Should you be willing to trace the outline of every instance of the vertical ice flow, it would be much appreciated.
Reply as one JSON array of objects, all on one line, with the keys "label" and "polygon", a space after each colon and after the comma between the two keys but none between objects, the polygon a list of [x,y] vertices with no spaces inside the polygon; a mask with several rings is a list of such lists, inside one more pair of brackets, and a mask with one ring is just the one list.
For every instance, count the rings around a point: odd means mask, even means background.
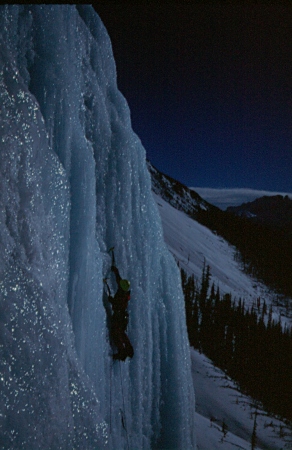
[{"label": "vertical ice flow", "polygon": [[[178,270],[163,241],[161,223],[151,193],[150,179],[147,171],[143,146],[132,130],[127,103],[117,88],[115,68],[109,37],[98,16],[90,6],[49,5],[1,6],[0,23],[0,100],[1,104],[0,145],[1,220],[0,235],[0,440],[4,448],[57,449],[137,448],[195,449],[194,424],[194,399],[183,301]],[[128,332],[135,350],[134,358],[123,363],[112,363],[106,317],[103,278],[109,275],[111,262],[107,249],[113,245],[121,275],[131,280],[130,318]],[[111,288],[115,289],[114,279],[110,278]]]}]

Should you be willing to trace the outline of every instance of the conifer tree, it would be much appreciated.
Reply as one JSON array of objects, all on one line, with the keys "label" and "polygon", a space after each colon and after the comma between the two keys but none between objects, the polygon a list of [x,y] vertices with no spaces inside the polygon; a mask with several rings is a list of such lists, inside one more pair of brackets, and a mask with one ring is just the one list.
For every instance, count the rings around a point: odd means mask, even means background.
[{"label": "conifer tree", "polygon": [[251,450],[255,450],[256,448],[256,443],[257,437],[256,433],[257,425],[257,411],[256,409],[254,416],[254,422],[252,434],[251,441]]},{"label": "conifer tree", "polygon": [[[190,344],[206,354],[220,367],[236,380],[241,389],[262,402],[266,409],[292,420],[291,406],[292,402],[292,328],[282,327],[280,318],[277,322],[273,320],[272,311],[272,306],[270,306],[267,322],[263,313],[265,301],[261,310],[253,306],[250,310],[245,307],[244,299],[239,299],[237,305],[229,293],[221,296],[218,287],[215,294],[215,287],[213,283],[209,297],[208,294],[210,281],[210,267],[204,263],[200,287],[197,287],[193,275],[189,276],[182,270],[182,285],[184,290],[187,322]],[[253,441],[255,446],[256,434],[256,421],[254,422]]]}]

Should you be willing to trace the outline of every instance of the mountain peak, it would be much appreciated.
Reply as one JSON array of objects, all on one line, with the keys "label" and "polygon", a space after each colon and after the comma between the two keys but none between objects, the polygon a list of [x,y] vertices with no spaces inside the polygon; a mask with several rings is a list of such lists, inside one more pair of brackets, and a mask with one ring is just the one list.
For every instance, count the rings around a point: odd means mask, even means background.
[{"label": "mountain peak", "polygon": [[291,226],[292,222],[292,200],[288,196],[276,195],[274,196],[265,196],[258,198],[251,202],[244,203],[239,206],[231,206],[227,208],[227,211],[242,217],[250,218],[256,222],[279,227]]},{"label": "mountain peak", "polygon": [[158,195],[166,201],[172,206],[177,209],[184,212],[189,215],[195,217],[198,212],[202,210],[206,211],[213,208],[217,208],[206,201],[196,192],[177,180],[161,172],[157,169],[147,160],[147,164],[152,180],[152,189],[154,193]]}]

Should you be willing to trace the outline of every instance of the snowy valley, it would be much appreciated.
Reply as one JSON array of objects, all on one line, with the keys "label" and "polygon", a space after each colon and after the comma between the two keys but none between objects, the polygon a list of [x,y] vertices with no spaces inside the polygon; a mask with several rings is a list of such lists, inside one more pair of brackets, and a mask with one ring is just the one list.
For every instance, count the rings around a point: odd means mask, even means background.
[{"label": "snowy valley", "polygon": [[[236,249],[219,236],[190,217],[200,209],[214,208],[195,193],[171,178],[162,174],[148,162],[148,167],[152,177],[153,195],[158,206],[162,221],[165,241],[178,264],[189,274],[194,274],[199,285],[204,263],[210,266],[212,283],[219,287],[222,293],[231,293],[235,300],[244,299],[247,308],[257,304],[258,299],[264,300],[273,307],[273,318],[276,322],[280,317],[283,325],[291,326],[291,318],[282,307],[275,304],[275,299],[279,296],[257,280],[247,275],[235,257]],[[203,354],[196,350],[191,349],[193,379],[196,395],[196,429],[198,450],[221,449],[250,449],[256,412],[256,432],[257,436],[255,448],[260,449],[278,450],[292,448],[292,429],[284,422],[269,415],[266,411],[262,410],[259,403],[240,392],[237,385],[221,370],[217,367]]]}]

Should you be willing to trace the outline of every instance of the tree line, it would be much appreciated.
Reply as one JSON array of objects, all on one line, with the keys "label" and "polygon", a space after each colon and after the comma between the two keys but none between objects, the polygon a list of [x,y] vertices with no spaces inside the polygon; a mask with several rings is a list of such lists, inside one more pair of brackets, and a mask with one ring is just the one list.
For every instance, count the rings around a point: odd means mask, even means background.
[{"label": "tree line", "polygon": [[197,284],[193,275],[189,276],[181,269],[182,286],[185,298],[186,319],[190,345],[202,352],[227,374],[236,381],[241,391],[261,402],[267,411],[281,416],[291,421],[292,417],[292,328],[283,327],[280,320],[274,321],[271,306],[267,308],[266,302],[258,298],[256,304],[249,308],[242,299],[235,301],[230,294],[221,295],[218,287],[210,286],[210,267],[204,264],[201,281]]},{"label": "tree line", "polygon": [[279,227],[266,225],[254,222],[247,218],[237,216],[233,214],[211,206],[208,210],[199,210],[194,217],[200,223],[215,231],[230,243],[236,247],[238,251],[238,256],[243,264],[245,271],[262,280],[269,286],[279,291],[288,297],[292,297],[292,235],[290,227]]}]

